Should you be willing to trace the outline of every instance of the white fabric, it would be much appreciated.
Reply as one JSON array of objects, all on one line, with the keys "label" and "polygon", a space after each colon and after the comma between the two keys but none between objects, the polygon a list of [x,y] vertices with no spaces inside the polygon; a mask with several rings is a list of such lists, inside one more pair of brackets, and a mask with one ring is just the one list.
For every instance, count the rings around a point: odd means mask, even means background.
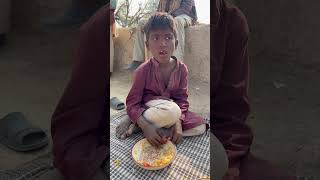
[{"label": "white fabric", "polygon": [[162,128],[163,127],[168,128],[172,126],[178,121],[181,116],[181,110],[180,108],[175,102],[161,99],[157,99],[159,100],[152,100],[146,103],[146,106],[150,107],[143,113],[143,115],[147,121],[148,121],[158,128]]},{"label": "white fabric", "polygon": [[[155,127],[160,128],[168,128],[172,126],[178,121],[180,120],[181,114],[181,110],[180,108],[175,102],[167,100],[162,99],[158,99],[156,100],[152,100],[146,103],[146,106],[150,107],[143,113],[144,118],[149,122],[153,124]],[[193,128],[183,131],[183,136],[196,136],[205,133],[206,129],[206,126],[207,125],[203,124]]]},{"label": "white fabric", "polygon": [[183,61],[184,57],[185,38],[185,27],[192,25],[192,18],[184,14],[181,15],[176,17],[175,18],[177,30],[177,33],[178,45],[176,50],[174,51],[173,56],[174,56],[179,60]]}]

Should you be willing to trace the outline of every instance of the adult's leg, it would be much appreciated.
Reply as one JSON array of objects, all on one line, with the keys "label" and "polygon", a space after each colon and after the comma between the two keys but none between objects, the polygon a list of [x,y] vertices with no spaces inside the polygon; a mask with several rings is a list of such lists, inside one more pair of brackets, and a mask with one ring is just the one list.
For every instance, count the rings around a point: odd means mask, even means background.
[{"label": "adult's leg", "polygon": [[177,57],[178,60],[182,60],[183,62],[184,55],[185,37],[185,28],[191,25],[192,25],[192,18],[188,16],[183,14],[184,15],[182,15],[175,17],[176,25],[177,29],[177,33],[178,45],[176,50],[174,51],[173,56]]}]

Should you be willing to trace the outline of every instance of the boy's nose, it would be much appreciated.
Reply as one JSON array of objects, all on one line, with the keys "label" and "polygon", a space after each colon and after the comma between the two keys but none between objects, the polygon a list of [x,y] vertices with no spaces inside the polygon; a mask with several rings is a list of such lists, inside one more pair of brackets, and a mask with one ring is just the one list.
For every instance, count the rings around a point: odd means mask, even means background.
[{"label": "boy's nose", "polygon": [[167,46],[167,44],[166,40],[162,40],[160,44],[162,46]]}]

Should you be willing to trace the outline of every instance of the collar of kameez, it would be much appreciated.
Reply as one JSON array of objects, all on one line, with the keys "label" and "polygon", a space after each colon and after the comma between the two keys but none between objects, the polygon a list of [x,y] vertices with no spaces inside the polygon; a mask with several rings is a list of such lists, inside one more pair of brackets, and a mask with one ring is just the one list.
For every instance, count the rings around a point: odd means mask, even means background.
[{"label": "collar of kameez", "polygon": [[[152,64],[153,64],[158,68],[160,64],[153,56],[151,59]],[[176,67],[178,67],[178,61],[176,57],[174,56],[172,56],[170,57],[176,60]]]}]

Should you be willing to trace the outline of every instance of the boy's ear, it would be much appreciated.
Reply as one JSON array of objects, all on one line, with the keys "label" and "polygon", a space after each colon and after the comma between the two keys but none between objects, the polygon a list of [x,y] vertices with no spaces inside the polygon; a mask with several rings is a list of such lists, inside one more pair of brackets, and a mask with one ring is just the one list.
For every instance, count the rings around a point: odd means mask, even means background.
[{"label": "boy's ear", "polygon": [[147,49],[149,49],[149,46],[148,41],[149,40],[145,41],[145,46],[146,44]]},{"label": "boy's ear", "polygon": [[177,49],[178,41],[176,38],[175,43],[175,49]]}]

